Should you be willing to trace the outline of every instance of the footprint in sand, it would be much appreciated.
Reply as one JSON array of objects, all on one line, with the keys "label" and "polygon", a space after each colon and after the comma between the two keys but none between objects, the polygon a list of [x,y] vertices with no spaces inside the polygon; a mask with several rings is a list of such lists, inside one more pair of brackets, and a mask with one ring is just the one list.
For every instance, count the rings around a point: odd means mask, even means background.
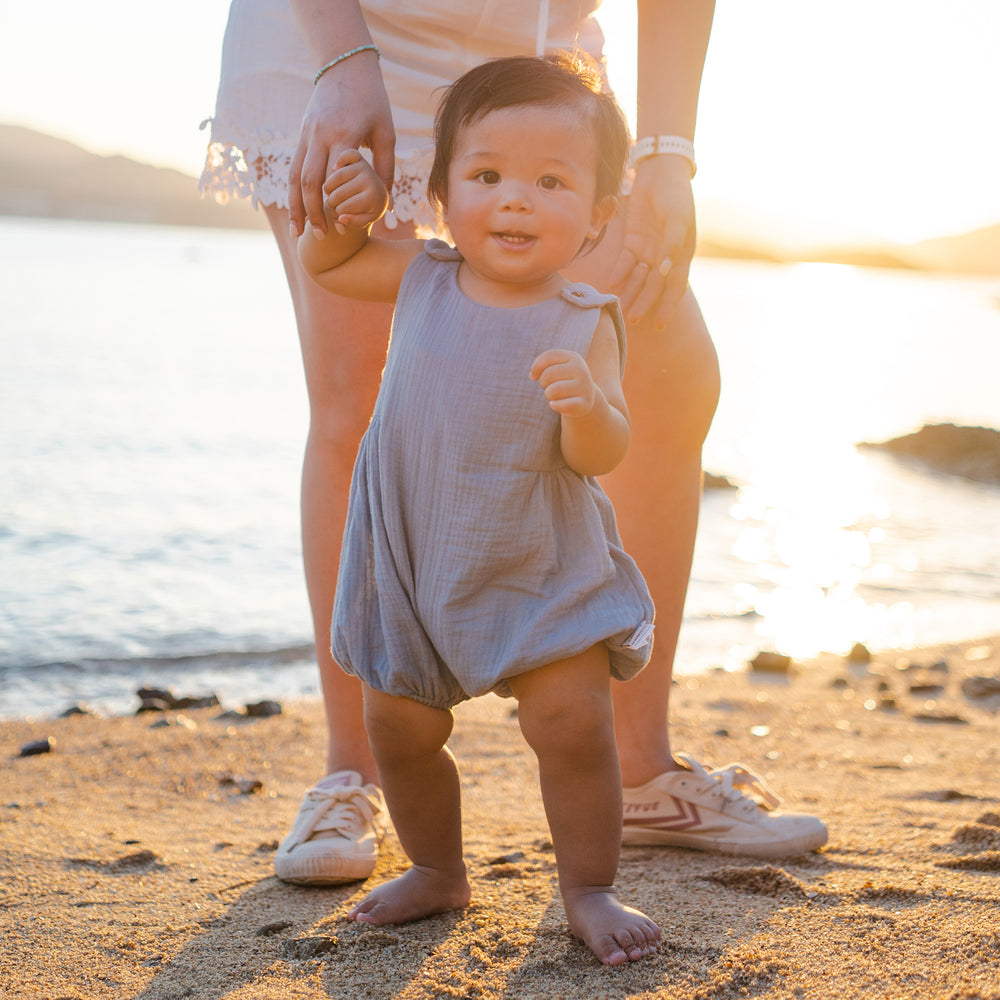
[{"label": "footprint in sand", "polygon": [[112,861],[105,861],[93,859],[77,858],[66,859],[68,865],[80,868],[88,868],[111,874],[121,874],[144,873],[152,869],[165,867],[162,863],[160,857],[151,851],[145,850],[122,856]]},{"label": "footprint in sand", "polygon": [[807,898],[810,894],[799,880],[782,869],[771,866],[760,866],[748,868],[727,867],[708,874],[703,878],[727,888],[775,897],[788,896]]},{"label": "footprint in sand", "polygon": [[964,856],[936,863],[938,867],[971,871],[994,872],[1000,871],[1000,812],[986,812],[978,817],[975,822],[957,827],[952,835],[950,847],[964,852]]}]

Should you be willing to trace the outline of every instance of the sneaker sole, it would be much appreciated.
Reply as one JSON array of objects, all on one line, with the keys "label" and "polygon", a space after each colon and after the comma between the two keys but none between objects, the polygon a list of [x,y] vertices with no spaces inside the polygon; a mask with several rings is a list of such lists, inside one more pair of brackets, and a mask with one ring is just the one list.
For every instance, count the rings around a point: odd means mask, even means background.
[{"label": "sneaker sole", "polygon": [[307,886],[331,886],[366,880],[371,875],[375,867],[375,860],[370,858],[355,859],[343,858],[276,858],[274,865],[276,875],[282,882]]},{"label": "sneaker sole", "polygon": [[750,844],[711,839],[703,835],[678,833],[674,831],[660,831],[648,828],[627,828],[623,830],[622,845],[629,846],[678,847],[718,854],[747,856],[763,859],[790,857],[815,851],[828,841],[826,829],[777,842]]}]

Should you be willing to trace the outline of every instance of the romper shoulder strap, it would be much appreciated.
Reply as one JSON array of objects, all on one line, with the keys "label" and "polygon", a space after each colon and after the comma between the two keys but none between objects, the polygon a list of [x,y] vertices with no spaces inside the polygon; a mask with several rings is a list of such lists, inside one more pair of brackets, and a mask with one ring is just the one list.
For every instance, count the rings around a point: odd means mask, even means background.
[{"label": "romper shoulder strap", "polygon": [[579,282],[570,284],[560,291],[561,298],[581,309],[603,309],[607,311],[614,324],[619,347],[620,361],[620,372],[624,374],[627,343],[625,324],[619,300],[615,295],[602,293],[585,283]]}]

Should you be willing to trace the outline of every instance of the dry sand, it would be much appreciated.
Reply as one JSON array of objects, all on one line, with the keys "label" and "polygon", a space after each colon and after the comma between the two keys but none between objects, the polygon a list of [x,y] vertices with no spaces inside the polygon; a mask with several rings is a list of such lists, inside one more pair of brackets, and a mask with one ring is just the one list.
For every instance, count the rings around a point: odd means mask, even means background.
[{"label": "dry sand", "polygon": [[[998,697],[969,698],[960,686],[967,676],[1000,677],[1000,638],[876,657],[867,668],[826,656],[786,677],[716,673],[674,686],[674,745],[718,765],[740,759],[786,798],[786,807],[818,813],[830,827],[830,844],[820,853],[771,863],[671,849],[624,849],[619,879],[621,894],[660,922],[665,942],[659,955],[625,967],[603,968],[566,930],[532,761],[506,702],[490,697],[461,707],[452,745],[463,771],[468,858],[475,888],[470,908],[409,926],[375,929],[346,922],[342,915],[365,888],[305,889],[284,886],[271,875],[272,851],[292,820],[303,790],[320,772],[324,744],[319,703],[288,704],[281,716],[251,721],[218,720],[219,709],[107,719],[89,716],[0,724],[0,750],[6,757],[0,804],[0,996],[49,1000],[363,998],[538,1000],[546,998],[935,998],[1000,1000],[1000,815]],[[374,880],[390,877],[405,865],[397,843],[389,837]],[[20,759],[20,746],[48,736],[54,752]]]}]

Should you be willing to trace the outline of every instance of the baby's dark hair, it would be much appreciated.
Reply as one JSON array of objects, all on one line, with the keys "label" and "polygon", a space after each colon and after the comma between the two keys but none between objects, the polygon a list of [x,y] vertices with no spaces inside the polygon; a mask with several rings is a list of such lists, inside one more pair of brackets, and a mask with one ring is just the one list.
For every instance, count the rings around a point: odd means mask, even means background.
[{"label": "baby's dark hair", "polygon": [[630,146],[629,129],[623,113],[613,96],[603,90],[604,81],[598,65],[588,55],[560,52],[550,56],[507,57],[486,62],[465,73],[447,89],[435,119],[435,155],[428,183],[428,197],[432,204],[443,208],[447,203],[447,177],[459,131],[493,111],[522,105],[575,106],[589,111],[598,150],[596,199],[619,194]]}]

